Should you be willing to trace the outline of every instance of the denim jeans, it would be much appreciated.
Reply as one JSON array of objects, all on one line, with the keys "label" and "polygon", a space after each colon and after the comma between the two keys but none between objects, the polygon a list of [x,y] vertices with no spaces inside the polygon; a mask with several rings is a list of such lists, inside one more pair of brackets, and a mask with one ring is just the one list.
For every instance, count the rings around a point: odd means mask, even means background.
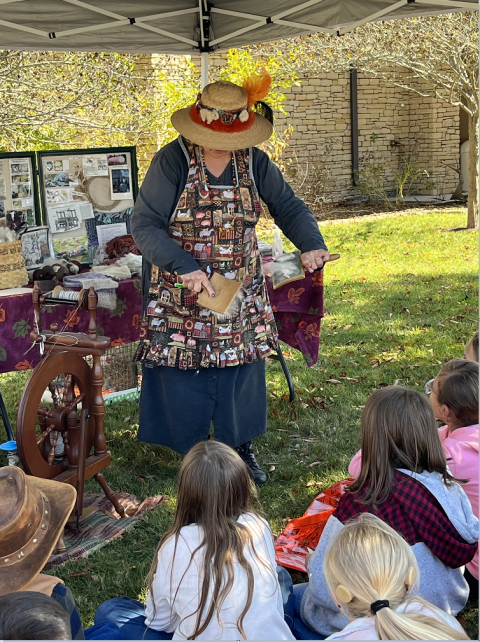
[{"label": "denim jeans", "polygon": [[141,602],[128,597],[112,598],[104,602],[98,607],[94,617],[95,625],[84,632],[87,640],[113,639],[117,640],[171,640],[174,633],[167,633],[148,628],[145,624],[145,608]]}]

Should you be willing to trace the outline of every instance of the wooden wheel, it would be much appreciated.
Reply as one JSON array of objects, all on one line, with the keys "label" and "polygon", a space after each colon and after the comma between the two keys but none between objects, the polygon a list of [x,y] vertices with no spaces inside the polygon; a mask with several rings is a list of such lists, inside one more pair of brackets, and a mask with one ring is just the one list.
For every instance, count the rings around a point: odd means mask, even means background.
[{"label": "wooden wheel", "polygon": [[[18,453],[25,471],[32,475],[46,479],[52,479],[67,469],[77,470],[80,445],[80,407],[88,412],[84,453],[87,458],[93,448],[95,438],[94,399],[91,368],[80,355],[68,350],[49,355],[33,372],[24,390],[19,406],[16,437]],[[55,447],[59,433],[64,439],[66,456],[60,461],[55,461]],[[41,401],[48,389],[51,395],[51,403]]]}]

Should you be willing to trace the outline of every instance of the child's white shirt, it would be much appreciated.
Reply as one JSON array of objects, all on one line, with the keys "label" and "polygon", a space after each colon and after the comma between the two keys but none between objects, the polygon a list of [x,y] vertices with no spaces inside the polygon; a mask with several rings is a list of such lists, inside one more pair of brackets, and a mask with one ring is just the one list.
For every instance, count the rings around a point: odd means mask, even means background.
[{"label": "child's white shirt", "polygon": [[[203,549],[198,550],[192,558],[193,553],[200,545],[203,539],[202,529],[194,523],[181,529],[175,552],[175,538],[170,538],[158,552],[158,565],[153,581],[153,597],[156,609],[154,614],[152,595],[148,593],[145,624],[151,628],[159,631],[174,632],[173,639],[187,639],[194,632],[204,573],[202,567]],[[247,640],[294,640],[293,636],[284,619],[282,598],[277,576],[272,533],[266,521],[252,514],[244,514],[237,520],[251,531],[254,554],[247,545],[244,554],[254,573],[254,589],[252,603],[243,620],[243,627]],[[237,621],[245,606],[248,592],[246,571],[234,560],[234,583],[222,606],[219,622],[215,613],[204,631],[195,639],[214,640],[241,640],[242,636],[237,626]]]},{"label": "child's white shirt", "polygon": [[[367,641],[379,639],[375,629],[375,616],[369,617],[359,618],[352,621],[341,631],[333,634],[325,639],[327,640],[363,640]],[[396,610],[397,613],[413,613],[427,616],[439,621],[443,620],[443,622],[459,632],[464,633],[463,629],[457,620],[440,609],[433,610],[418,602],[411,602],[406,605],[402,604]]]}]

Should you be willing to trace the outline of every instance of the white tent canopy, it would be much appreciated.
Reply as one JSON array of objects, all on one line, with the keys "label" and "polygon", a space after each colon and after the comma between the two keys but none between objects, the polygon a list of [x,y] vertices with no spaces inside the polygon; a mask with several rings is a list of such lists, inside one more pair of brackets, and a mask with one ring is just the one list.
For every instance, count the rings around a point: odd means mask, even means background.
[{"label": "white tent canopy", "polygon": [[367,22],[455,11],[478,10],[477,0],[330,0],[308,0],[303,2],[285,0],[216,0],[211,4],[205,0],[50,0],[0,0],[0,48],[5,49],[100,51],[106,52],[192,54],[286,38],[303,34],[321,32],[341,34]]}]

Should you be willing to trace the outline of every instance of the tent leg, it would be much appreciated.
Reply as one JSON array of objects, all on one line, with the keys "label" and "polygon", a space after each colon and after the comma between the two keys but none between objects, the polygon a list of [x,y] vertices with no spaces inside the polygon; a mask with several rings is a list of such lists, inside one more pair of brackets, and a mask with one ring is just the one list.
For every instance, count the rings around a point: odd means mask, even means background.
[{"label": "tent leg", "polygon": [[199,55],[201,55],[201,90],[209,83],[209,52],[203,52]]}]

